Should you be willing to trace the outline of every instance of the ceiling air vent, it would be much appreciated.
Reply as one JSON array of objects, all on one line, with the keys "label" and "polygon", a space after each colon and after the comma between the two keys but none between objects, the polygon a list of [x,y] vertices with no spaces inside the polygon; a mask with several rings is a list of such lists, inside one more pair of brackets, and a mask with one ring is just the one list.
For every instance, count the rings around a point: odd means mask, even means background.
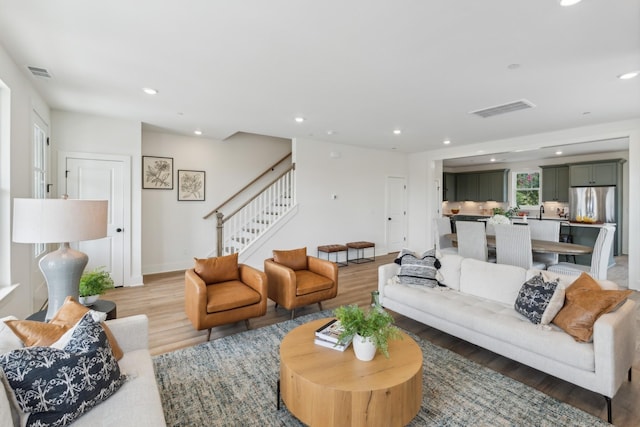
[{"label": "ceiling air vent", "polygon": [[486,108],[470,112],[470,114],[474,114],[484,118],[492,117],[493,116],[512,112],[525,109],[533,108],[536,106],[529,101],[525,99],[520,100],[496,106]]},{"label": "ceiling air vent", "polygon": [[27,67],[29,70],[35,77],[49,78],[53,77],[50,74],[47,69],[37,67],[29,66]]}]

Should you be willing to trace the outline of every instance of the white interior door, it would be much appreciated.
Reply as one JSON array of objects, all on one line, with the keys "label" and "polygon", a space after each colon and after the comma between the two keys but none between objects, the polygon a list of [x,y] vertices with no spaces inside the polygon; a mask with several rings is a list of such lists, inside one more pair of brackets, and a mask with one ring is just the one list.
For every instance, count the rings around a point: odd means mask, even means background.
[{"label": "white interior door", "polygon": [[400,251],[405,244],[406,240],[406,179],[402,177],[387,177],[387,204],[386,208],[387,216],[387,227],[386,231],[387,239],[387,247],[389,252],[393,252]]},{"label": "white interior door", "polygon": [[124,166],[123,161],[66,157],[66,190],[70,199],[87,199],[108,200],[108,214],[107,237],[102,239],[80,242],[73,245],[79,250],[87,254],[89,258],[87,270],[103,266],[111,275],[116,286],[122,286],[124,282],[124,234],[128,231],[124,229],[124,199],[123,180]]}]

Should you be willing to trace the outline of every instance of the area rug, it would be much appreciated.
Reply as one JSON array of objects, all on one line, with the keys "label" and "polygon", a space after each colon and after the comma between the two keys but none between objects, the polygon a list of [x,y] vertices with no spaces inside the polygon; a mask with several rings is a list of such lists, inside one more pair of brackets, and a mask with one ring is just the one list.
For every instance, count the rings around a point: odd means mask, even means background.
[{"label": "area rug", "polygon": [[[167,425],[176,427],[215,426],[303,426],[282,404],[279,411],[276,407],[276,385],[279,375],[279,344],[287,332],[299,325],[321,317],[330,317],[332,312],[324,311],[265,327],[225,337],[192,347],[154,357],[154,363]],[[609,425],[602,420],[470,360],[411,335],[423,350],[423,400],[421,409],[410,425],[415,426],[588,426]]]}]

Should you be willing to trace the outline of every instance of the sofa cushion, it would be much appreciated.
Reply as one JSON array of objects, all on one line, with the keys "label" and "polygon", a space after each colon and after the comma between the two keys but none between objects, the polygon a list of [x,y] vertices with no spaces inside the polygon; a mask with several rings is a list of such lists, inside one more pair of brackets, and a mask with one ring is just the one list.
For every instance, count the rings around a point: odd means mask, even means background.
[{"label": "sofa cushion", "polygon": [[67,425],[118,390],[125,380],[113,355],[104,330],[88,313],[79,322],[68,344],[62,349],[47,347],[25,347],[0,356],[0,367],[3,372],[22,413],[21,424],[42,426],[53,425]]},{"label": "sofa cushion", "polygon": [[195,271],[202,280],[207,284],[211,284],[235,280],[239,280],[238,263],[238,253],[228,255],[203,259],[194,258],[195,262]]},{"label": "sofa cushion", "polygon": [[542,275],[538,274],[525,282],[522,286],[514,305],[515,310],[526,317],[530,321],[535,324],[541,324],[545,325],[549,324],[560,310],[564,303],[565,291],[559,284],[557,280],[553,281],[545,281]]},{"label": "sofa cushion", "polygon": [[307,247],[297,249],[289,250],[273,250],[273,258],[276,263],[283,265],[295,271],[300,270],[304,270],[308,269],[307,260]]},{"label": "sofa cushion", "polygon": [[571,335],[578,342],[588,342],[592,341],[594,323],[601,315],[616,309],[622,304],[633,291],[629,290],[603,290],[595,279],[583,272],[566,290],[565,297],[565,303],[563,307],[553,320],[553,323]]},{"label": "sofa cushion", "polygon": [[460,283],[461,265],[464,258],[460,255],[443,253],[440,259],[441,268],[438,270],[441,277],[440,283],[454,290],[460,290]]},{"label": "sofa cushion", "polygon": [[469,294],[504,303],[512,307],[516,299],[522,285],[525,281],[526,274],[526,270],[520,267],[503,264],[496,264],[477,260],[469,258],[464,258],[461,265],[460,291]]},{"label": "sofa cushion", "polygon": [[[56,341],[79,321],[87,312],[100,313],[92,310],[79,303],[69,296],[65,300],[63,304],[48,323],[24,320],[7,321],[7,324],[13,331],[23,342],[25,346],[49,346]],[[99,323],[105,331],[115,357],[117,361],[122,357],[123,352],[109,328],[104,322]]]},{"label": "sofa cushion", "polygon": [[431,287],[438,286],[440,277],[437,270],[440,268],[440,263],[436,256],[436,250],[432,249],[420,255],[412,253],[404,252],[396,259],[396,263],[399,261],[401,267],[398,273],[398,279],[399,283],[409,285],[417,285]]}]

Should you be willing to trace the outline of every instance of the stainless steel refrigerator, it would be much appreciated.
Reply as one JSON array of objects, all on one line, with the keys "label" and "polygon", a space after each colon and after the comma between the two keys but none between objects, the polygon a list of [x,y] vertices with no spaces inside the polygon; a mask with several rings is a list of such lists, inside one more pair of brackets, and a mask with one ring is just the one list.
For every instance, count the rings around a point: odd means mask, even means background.
[{"label": "stainless steel refrigerator", "polygon": [[601,187],[570,187],[569,199],[570,205],[569,209],[571,221],[590,223],[617,223],[616,208],[616,186],[603,186]]},{"label": "stainless steel refrigerator", "polygon": [[[621,233],[620,212],[617,212],[618,206],[616,199],[616,186],[598,186],[594,187],[572,187],[569,189],[570,215],[570,220],[585,223],[616,223],[616,228],[613,246],[613,255],[617,255],[621,254]],[[574,230],[574,234],[581,232],[588,235],[588,229]],[[574,236],[574,240],[579,240],[579,236]],[[575,243],[585,244],[578,241]]]}]

